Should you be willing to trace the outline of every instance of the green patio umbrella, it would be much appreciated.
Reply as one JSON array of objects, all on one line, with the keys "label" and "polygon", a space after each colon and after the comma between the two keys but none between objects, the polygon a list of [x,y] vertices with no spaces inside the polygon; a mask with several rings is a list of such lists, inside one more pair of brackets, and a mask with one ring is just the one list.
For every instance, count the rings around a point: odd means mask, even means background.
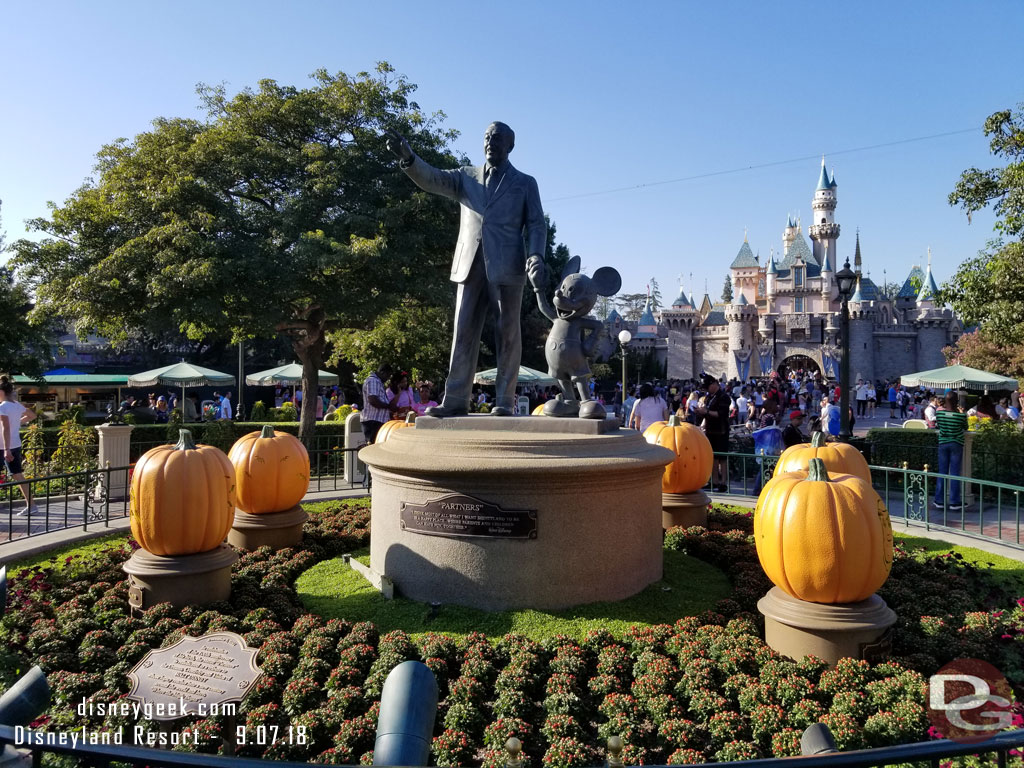
[{"label": "green patio umbrella", "polygon": [[902,385],[910,387],[923,386],[938,390],[943,389],[957,389],[961,388],[986,392],[990,390],[1017,390],[1019,381],[1011,377],[1003,376],[962,365],[954,365],[900,376]]},{"label": "green patio umbrella", "polygon": [[[557,383],[556,379],[547,374],[525,366],[520,366],[518,376],[518,384],[534,384],[552,385]],[[474,383],[486,385],[494,385],[497,373],[497,368],[493,368],[479,372],[474,376]]]},{"label": "green patio umbrella", "polygon": [[[247,375],[245,381],[249,386],[272,386],[278,384],[293,384],[301,383],[302,375],[302,365],[293,363]],[[339,383],[339,376],[322,370],[318,370],[318,384],[331,385]]]},{"label": "green patio umbrella", "polygon": [[178,363],[132,375],[128,378],[127,386],[134,387],[147,387],[159,385],[180,386],[182,390],[182,399],[181,408],[184,415],[185,387],[191,387],[209,385],[233,385],[236,381],[234,376],[218,372],[182,361]]}]

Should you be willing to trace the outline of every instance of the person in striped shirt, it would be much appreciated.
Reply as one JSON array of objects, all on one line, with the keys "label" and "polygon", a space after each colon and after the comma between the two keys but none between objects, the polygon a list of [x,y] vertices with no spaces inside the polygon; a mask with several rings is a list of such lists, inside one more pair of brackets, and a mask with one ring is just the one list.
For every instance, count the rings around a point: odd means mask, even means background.
[{"label": "person in striped shirt", "polygon": [[[946,393],[943,404],[935,415],[936,424],[939,431],[938,446],[939,474],[960,475],[961,471],[965,437],[968,426],[967,415],[959,409],[958,395],[951,391]],[[949,480],[949,509],[957,510],[962,509],[961,484],[959,480]],[[937,508],[945,508],[944,487],[944,478],[937,478],[933,505]]]}]

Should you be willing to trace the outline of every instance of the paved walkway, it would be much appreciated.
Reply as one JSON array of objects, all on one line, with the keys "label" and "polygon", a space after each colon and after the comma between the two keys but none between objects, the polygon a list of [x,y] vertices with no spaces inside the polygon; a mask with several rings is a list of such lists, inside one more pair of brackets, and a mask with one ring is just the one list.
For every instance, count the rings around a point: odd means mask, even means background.
[{"label": "paved walkway", "polygon": [[[40,512],[29,516],[17,516],[9,512],[6,504],[0,505],[0,564],[18,560],[76,541],[99,537],[122,530],[127,531],[130,526],[127,500],[112,501],[109,506],[109,519],[106,505],[87,504],[82,496],[52,497],[48,505],[42,500],[37,500]],[[362,487],[352,488],[342,487],[306,493],[303,502],[315,502],[364,496],[368,493]],[[83,530],[83,519],[89,514],[89,523]]]},{"label": "paved walkway", "polygon": [[[129,528],[128,506],[125,500],[110,503],[108,520],[106,505],[86,504],[82,496],[51,498],[47,519],[46,506],[40,501],[41,512],[28,518],[11,515],[6,504],[0,506],[0,563],[18,560],[79,540],[97,537]],[[999,528],[998,511],[994,505],[987,504],[982,508],[977,504],[963,512],[934,510],[928,503],[926,512],[921,498],[905,498],[901,492],[893,492],[886,501],[894,529],[901,532],[970,547],[1024,562],[1024,528],[1018,526],[1016,509],[1011,507],[1009,515],[1004,505],[1002,528],[1004,544],[995,540]],[[308,493],[303,501],[314,502],[365,496],[368,492],[361,487],[349,488],[342,483],[340,488],[328,488]],[[755,496],[738,493],[710,493],[711,498],[718,503],[753,508],[756,500]],[[82,525],[88,509],[91,520],[84,531]],[[955,530],[938,529],[929,526],[944,526]],[[1017,541],[1022,547],[1012,546]]]},{"label": "paved walkway", "polygon": [[[1024,561],[1024,529],[1017,528],[1013,521],[1003,521],[1003,544],[995,540],[996,523],[994,507],[985,509],[985,537],[978,534],[977,520],[979,516],[978,509],[966,511],[967,519],[964,524],[965,529],[960,531],[933,527],[943,525],[953,528],[960,528],[960,513],[948,512],[944,523],[942,511],[929,510],[927,523],[921,518],[915,518],[913,513],[909,521],[905,518],[903,499],[890,499],[888,506],[894,532],[937,540],[958,546],[970,547],[1011,559]],[[731,493],[708,493],[714,502],[753,509],[757,500],[754,496]],[[1011,546],[1019,530],[1021,547]]]}]

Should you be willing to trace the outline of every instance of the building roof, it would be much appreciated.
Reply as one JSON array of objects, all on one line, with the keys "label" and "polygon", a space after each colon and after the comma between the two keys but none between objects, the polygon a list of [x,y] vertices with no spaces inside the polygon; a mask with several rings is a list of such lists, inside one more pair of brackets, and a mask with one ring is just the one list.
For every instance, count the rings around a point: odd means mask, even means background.
[{"label": "building roof", "polygon": [[933,276],[930,265],[928,265],[925,277],[922,283],[920,291],[915,299],[919,302],[928,301],[934,301],[935,297],[938,292],[938,288]]},{"label": "building roof", "polygon": [[617,321],[621,322],[622,320],[621,316],[613,307],[608,314],[605,320],[605,324],[613,324]]},{"label": "building roof", "polygon": [[[657,336],[657,322],[654,317],[651,307],[651,301],[649,296],[648,296],[643,313],[638,322],[635,338],[653,338]],[[649,331],[641,330],[646,327],[653,328],[653,331]]]},{"label": "building roof", "polygon": [[698,309],[696,303],[695,305],[694,297],[692,291],[691,292],[688,299],[689,303],[689,304],[694,310]]},{"label": "building roof", "polygon": [[825,165],[825,160],[823,155],[822,159],[821,170],[818,184],[815,191],[827,190],[831,189],[832,185],[827,171]]},{"label": "building roof", "polygon": [[726,305],[722,304],[714,304],[702,324],[702,326],[723,326],[728,324],[725,315]]},{"label": "building roof", "polygon": [[812,253],[803,234],[798,232],[786,252],[785,256],[779,266],[780,269],[789,269],[798,257],[806,264],[820,267]]},{"label": "building roof", "polygon": [[869,277],[861,276],[858,280],[857,286],[855,292],[849,301],[854,302],[860,302],[877,301],[882,297],[876,285]]},{"label": "building roof", "polygon": [[897,298],[903,298],[916,299],[924,282],[925,274],[919,265],[914,265],[911,270],[902,287],[897,295]]},{"label": "building roof", "polygon": [[[85,386],[108,385],[127,385],[128,375],[87,374],[63,375],[45,375],[41,378],[49,385],[72,386],[76,385]],[[15,384],[27,384],[38,383],[39,379],[21,375],[12,377]]]},{"label": "building roof", "polygon": [[680,285],[679,294],[672,304],[673,307],[689,307],[690,305],[684,290]]},{"label": "building roof", "polygon": [[738,306],[745,306],[749,304],[749,303],[745,296],[741,291],[737,300],[732,303]]},{"label": "building roof", "polygon": [[752,251],[747,241],[745,240],[730,267],[731,269],[742,268],[757,268],[759,264]]},{"label": "building roof", "polygon": [[767,274],[777,274],[778,272],[774,258],[774,256],[770,257],[769,265],[767,270]]}]

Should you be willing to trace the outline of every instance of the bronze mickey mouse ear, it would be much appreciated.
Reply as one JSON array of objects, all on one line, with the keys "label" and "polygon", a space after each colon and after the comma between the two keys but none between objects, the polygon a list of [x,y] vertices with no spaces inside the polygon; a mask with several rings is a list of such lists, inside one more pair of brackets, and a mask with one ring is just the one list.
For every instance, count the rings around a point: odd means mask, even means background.
[{"label": "bronze mickey mouse ear", "polygon": [[604,296],[611,296],[615,294],[620,290],[622,282],[621,277],[616,269],[609,267],[603,267],[596,270],[591,279],[598,294]]}]

